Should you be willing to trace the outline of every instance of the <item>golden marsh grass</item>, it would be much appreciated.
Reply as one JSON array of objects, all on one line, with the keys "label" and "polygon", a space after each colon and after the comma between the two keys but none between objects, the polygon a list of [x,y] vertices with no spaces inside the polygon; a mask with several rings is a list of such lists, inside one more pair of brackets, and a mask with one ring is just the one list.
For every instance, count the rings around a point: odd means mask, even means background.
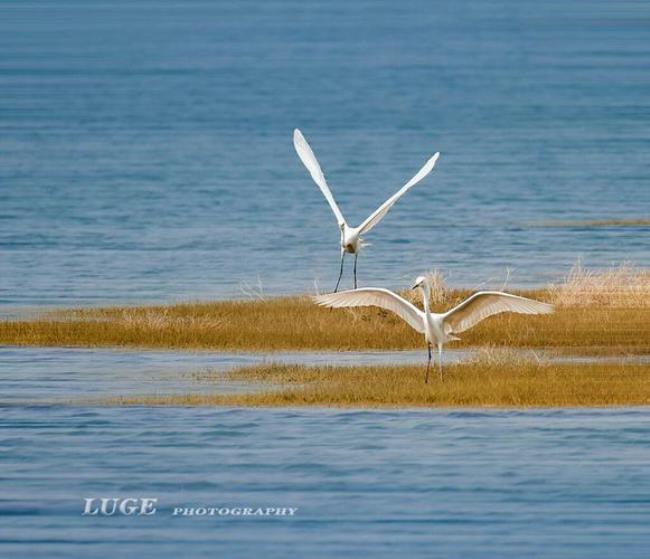
[{"label": "golden marsh grass", "polygon": [[[33,320],[0,322],[0,344],[54,346],[97,346],[193,349],[271,351],[288,350],[390,350],[423,348],[422,338],[391,313],[375,308],[329,310],[313,304],[308,296],[249,301],[230,301],[143,307],[116,307],[62,311]],[[539,316],[503,315],[489,319],[462,335],[462,340],[449,346],[460,347],[491,344],[496,346],[546,348],[567,348],[584,353],[631,354],[650,353],[650,273],[625,266],[596,274],[580,268],[574,269],[565,282],[545,289],[512,292],[557,304],[557,311],[554,315]],[[445,288],[439,276],[435,281],[432,304],[435,311],[448,309],[469,295],[470,291]],[[420,305],[415,293],[407,292],[405,296]]]},{"label": "golden marsh grass", "polygon": [[487,407],[514,408],[543,407],[616,406],[650,405],[650,364],[635,363],[581,364],[492,359],[481,359],[447,366],[443,382],[436,377],[424,384],[422,367],[407,366],[313,367],[290,365],[266,365],[235,370],[226,374],[229,379],[248,382],[261,387],[260,391],[235,394],[214,394],[112,399],[109,404],[134,405],[278,407],[309,406],[371,408],[412,407]]}]

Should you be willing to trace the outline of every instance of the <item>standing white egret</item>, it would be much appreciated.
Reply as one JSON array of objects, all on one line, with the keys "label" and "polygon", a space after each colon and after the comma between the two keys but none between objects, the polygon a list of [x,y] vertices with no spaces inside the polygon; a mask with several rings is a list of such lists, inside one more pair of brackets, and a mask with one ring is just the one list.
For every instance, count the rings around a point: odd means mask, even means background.
[{"label": "standing white egret", "polygon": [[341,256],[339,277],[334,292],[338,290],[342,275],[345,253],[355,254],[354,267],[354,288],[357,289],[357,261],[359,249],[364,245],[361,236],[369,231],[387,214],[390,209],[407,191],[430,173],[439,157],[439,153],[435,153],[409,182],[387,200],[364,221],[359,226],[355,227],[348,225],[339,208],[330,190],[320,166],[312,150],[300,130],[295,128],[293,138],[295,150],[329,204],[337,220],[340,231],[340,240]]},{"label": "standing white egret", "polygon": [[395,313],[417,331],[424,334],[428,349],[428,358],[424,382],[428,382],[428,378],[432,355],[432,344],[438,346],[440,378],[442,379],[442,349],[445,342],[461,339],[453,335],[469,329],[487,317],[504,312],[511,312],[525,314],[547,314],[553,312],[554,307],[550,304],[502,292],[488,291],[477,292],[452,309],[444,313],[432,313],[429,308],[430,288],[425,277],[421,276],[416,279],[412,289],[420,289],[423,298],[424,312],[395,293],[383,288],[363,288],[313,297],[314,301],[320,305],[334,308],[349,307],[377,306]]}]

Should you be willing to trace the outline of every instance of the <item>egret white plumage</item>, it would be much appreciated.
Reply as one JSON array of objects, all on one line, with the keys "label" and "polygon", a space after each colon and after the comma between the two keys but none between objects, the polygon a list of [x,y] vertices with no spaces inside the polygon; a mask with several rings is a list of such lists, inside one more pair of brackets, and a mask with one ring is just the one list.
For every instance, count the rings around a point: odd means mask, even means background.
[{"label": "egret white plumage", "polygon": [[442,351],[444,343],[459,339],[455,334],[466,331],[484,319],[496,314],[507,312],[526,314],[547,314],[553,312],[554,307],[550,304],[502,292],[490,291],[477,292],[455,307],[444,313],[431,312],[429,307],[430,287],[425,277],[421,276],[416,279],[412,289],[420,289],[423,299],[424,311],[390,290],[370,287],[317,296],[313,298],[317,304],[331,308],[376,306],[393,312],[419,333],[424,334],[428,350],[428,358],[424,382],[428,382],[429,371],[432,357],[432,346],[436,344],[438,351],[440,376],[442,380]]},{"label": "egret white plumage", "polygon": [[337,220],[340,231],[340,240],[341,256],[339,277],[334,292],[338,290],[343,272],[344,258],[346,253],[354,254],[354,288],[357,289],[357,261],[359,249],[363,246],[362,235],[370,231],[388,212],[393,205],[412,187],[428,175],[434,167],[440,153],[435,153],[425,164],[411,180],[387,200],[364,221],[359,226],[355,227],[348,225],[339,208],[330,190],[320,166],[310,146],[300,131],[295,128],[293,138],[295,150],[329,204]]}]

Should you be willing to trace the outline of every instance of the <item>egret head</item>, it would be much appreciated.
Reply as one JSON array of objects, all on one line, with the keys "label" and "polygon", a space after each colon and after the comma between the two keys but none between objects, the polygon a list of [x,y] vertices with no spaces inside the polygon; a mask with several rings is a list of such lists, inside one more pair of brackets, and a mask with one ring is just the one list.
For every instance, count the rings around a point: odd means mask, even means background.
[{"label": "egret head", "polygon": [[418,276],[415,280],[414,284],[412,285],[411,289],[418,289],[416,288],[426,289],[428,286],[426,277],[422,276]]}]

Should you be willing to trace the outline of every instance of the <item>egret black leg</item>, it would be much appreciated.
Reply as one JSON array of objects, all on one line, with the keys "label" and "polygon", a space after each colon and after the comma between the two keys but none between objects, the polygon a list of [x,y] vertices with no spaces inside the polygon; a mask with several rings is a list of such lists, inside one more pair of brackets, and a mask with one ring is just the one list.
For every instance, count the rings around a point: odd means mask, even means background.
[{"label": "egret black leg", "polygon": [[357,289],[357,263],[358,253],[359,252],[355,253],[354,266],[354,289]]},{"label": "egret black leg", "polygon": [[341,251],[340,271],[337,283],[334,292],[336,293],[339,287],[343,272],[345,251]]},{"label": "egret black leg", "polygon": [[443,361],[442,344],[438,344],[439,365],[439,376],[441,381],[443,381]]},{"label": "egret black leg", "polygon": [[428,359],[426,368],[425,377],[425,384],[428,383],[429,372],[432,358],[432,349],[430,344],[427,344],[428,355]]}]

